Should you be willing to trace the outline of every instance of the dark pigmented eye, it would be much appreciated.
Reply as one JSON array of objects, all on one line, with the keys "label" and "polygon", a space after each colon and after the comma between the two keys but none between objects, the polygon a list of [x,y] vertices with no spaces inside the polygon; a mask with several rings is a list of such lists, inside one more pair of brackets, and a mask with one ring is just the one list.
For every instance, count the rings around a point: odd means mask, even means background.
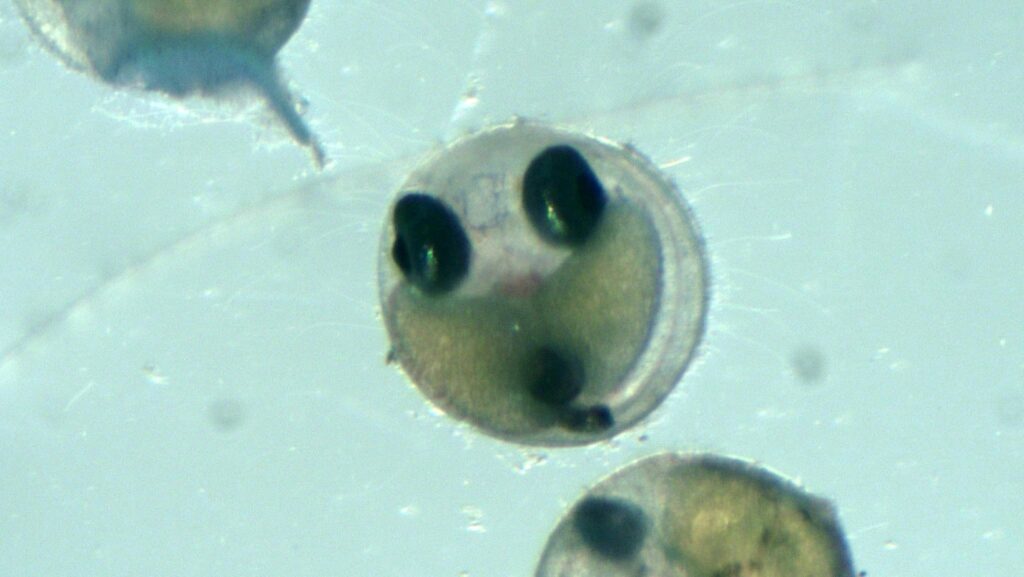
[{"label": "dark pigmented eye", "polygon": [[434,295],[450,291],[458,285],[468,272],[471,255],[470,243],[457,216],[443,202],[429,195],[415,193],[404,196],[396,205],[393,217],[395,236],[392,252],[393,259],[408,281],[426,294]]},{"label": "dark pigmented eye", "polygon": [[601,497],[590,497],[585,499],[577,506],[573,518],[573,524],[588,547],[600,555],[613,560],[624,560],[634,557],[643,545],[647,534],[649,522],[642,510],[626,500]]},{"label": "dark pigmented eye", "polygon": [[523,206],[531,224],[541,237],[550,242],[558,244],[579,245],[587,240],[596,227],[603,212],[607,199],[604,189],[588,163],[576,149],[567,145],[557,145],[543,150],[531,161],[525,172],[523,183]]}]

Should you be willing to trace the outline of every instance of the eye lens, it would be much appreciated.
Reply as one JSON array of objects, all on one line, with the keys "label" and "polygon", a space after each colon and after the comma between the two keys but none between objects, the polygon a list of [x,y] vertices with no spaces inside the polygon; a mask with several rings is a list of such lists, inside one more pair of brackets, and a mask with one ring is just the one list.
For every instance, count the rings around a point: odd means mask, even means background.
[{"label": "eye lens", "polygon": [[602,556],[617,560],[627,559],[635,556],[642,546],[646,538],[647,528],[647,518],[639,508],[624,500],[598,497],[585,498],[577,507],[574,516],[574,526],[590,549]]},{"label": "eye lens", "polygon": [[471,255],[470,243],[456,215],[444,204],[434,197],[423,194],[408,194],[396,204],[393,217],[395,236],[392,252],[394,261],[409,282],[427,294],[435,295],[449,291],[456,287],[468,272]]},{"label": "eye lens", "polygon": [[541,237],[550,242],[558,244],[579,245],[587,240],[597,225],[607,201],[604,189],[588,163],[575,148],[564,144],[545,149],[531,161],[524,175],[523,190],[523,201],[524,209],[532,225]]}]

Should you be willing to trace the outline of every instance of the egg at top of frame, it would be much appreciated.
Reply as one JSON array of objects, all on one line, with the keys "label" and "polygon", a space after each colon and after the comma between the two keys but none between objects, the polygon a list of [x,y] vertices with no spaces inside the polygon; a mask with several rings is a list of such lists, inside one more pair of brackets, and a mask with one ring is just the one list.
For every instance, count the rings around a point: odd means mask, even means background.
[{"label": "egg at top of frame", "polygon": [[135,87],[177,97],[195,94],[216,95],[236,88],[249,88],[259,94],[296,142],[309,148],[316,164],[321,167],[326,159],[321,145],[299,114],[295,98],[286,87],[277,70],[276,55],[302,24],[311,0],[16,0],[23,17],[40,41],[72,68],[85,72],[111,85]]},{"label": "egg at top of frame", "polygon": [[683,454],[667,453],[640,459],[605,478],[589,490],[567,512],[551,534],[538,565],[535,577],[630,577],[640,575],[671,577],[854,577],[849,550],[834,509],[830,502],[809,494],[782,477],[747,461],[710,454]]},{"label": "egg at top of frame", "polygon": [[638,423],[662,402],[682,376],[703,333],[707,306],[707,276],[701,238],[683,197],[649,160],[630,148],[576,132],[520,121],[488,128],[445,147],[416,168],[401,187],[382,235],[379,276],[382,309],[392,346],[391,356],[429,400],[448,414],[504,441],[547,446],[581,445],[608,438]]}]

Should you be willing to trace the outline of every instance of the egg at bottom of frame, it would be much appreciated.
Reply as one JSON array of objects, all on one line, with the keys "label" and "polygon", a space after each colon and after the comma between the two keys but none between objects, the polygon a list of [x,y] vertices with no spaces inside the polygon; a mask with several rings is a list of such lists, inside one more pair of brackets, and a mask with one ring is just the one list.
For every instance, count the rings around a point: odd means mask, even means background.
[{"label": "egg at bottom of frame", "polygon": [[666,454],[641,459],[615,472],[588,490],[569,510],[551,534],[538,565],[535,577],[629,577],[641,575],[668,577],[853,577],[854,573],[848,547],[832,505],[774,473],[743,460],[707,454]]},{"label": "egg at bottom of frame", "polygon": [[703,334],[707,307],[707,273],[701,237],[688,205],[676,188],[649,160],[631,148],[578,132],[520,120],[483,129],[432,153],[402,184],[384,227],[379,258],[379,291],[393,359],[434,406],[487,434],[515,443],[549,446],[583,445],[609,438],[637,424],[662,402],[681,378]]}]

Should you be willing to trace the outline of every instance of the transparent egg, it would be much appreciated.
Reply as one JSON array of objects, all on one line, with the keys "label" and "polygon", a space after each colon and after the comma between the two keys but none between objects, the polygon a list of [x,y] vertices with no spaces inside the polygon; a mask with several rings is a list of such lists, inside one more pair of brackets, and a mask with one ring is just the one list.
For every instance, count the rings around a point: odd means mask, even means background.
[{"label": "transparent egg", "polygon": [[516,443],[553,446],[586,444],[612,436],[636,424],[660,404],[682,376],[703,333],[707,304],[707,274],[701,239],[687,204],[673,185],[648,160],[633,149],[587,135],[522,121],[489,128],[443,148],[416,168],[400,188],[383,233],[380,254],[380,297],[392,348],[390,356],[437,408],[492,435]]},{"label": "transparent egg", "polygon": [[854,573],[846,541],[831,503],[807,493],[778,475],[744,460],[704,454],[661,454],[636,461],[607,477],[585,493],[558,524],[549,539],[536,571],[536,577],[619,577],[641,575],[689,577],[852,577]]},{"label": "transparent egg", "polygon": [[317,165],[322,167],[325,157],[321,145],[299,114],[296,101],[277,71],[276,54],[296,31],[306,16],[311,0],[15,0],[23,17],[40,41],[70,67],[93,76],[108,84],[159,92],[172,97],[184,97],[196,94],[214,96],[240,88],[248,88],[259,94],[297,143],[309,148]]}]

